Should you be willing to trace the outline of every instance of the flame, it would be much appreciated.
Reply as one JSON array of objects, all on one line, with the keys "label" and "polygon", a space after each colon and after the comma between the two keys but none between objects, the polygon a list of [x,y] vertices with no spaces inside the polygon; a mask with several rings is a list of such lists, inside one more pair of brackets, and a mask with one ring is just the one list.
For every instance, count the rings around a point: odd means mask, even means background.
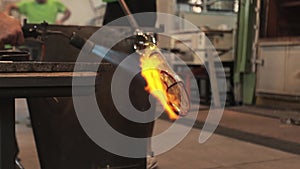
[{"label": "flame", "polygon": [[168,88],[167,84],[163,81],[163,78],[161,70],[159,68],[160,64],[163,62],[160,58],[159,53],[150,55],[151,51],[155,50],[157,48],[155,47],[150,47],[149,49],[145,49],[142,54],[140,59],[141,65],[141,74],[146,81],[147,83],[147,87],[146,85],[145,90],[151,94],[161,103],[168,115],[171,120],[175,120],[179,118],[178,114],[177,114],[175,109],[180,109],[177,107],[171,106],[175,104],[172,103],[176,103],[180,102],[173,94],[169,93],[168,92]]}]

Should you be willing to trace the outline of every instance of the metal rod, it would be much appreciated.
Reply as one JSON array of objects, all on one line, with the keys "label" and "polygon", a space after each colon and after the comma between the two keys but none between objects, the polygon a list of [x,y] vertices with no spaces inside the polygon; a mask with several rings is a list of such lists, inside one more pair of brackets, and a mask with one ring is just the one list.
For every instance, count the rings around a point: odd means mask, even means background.
[{"label": "metal rod", "polygon": [[139,28],[139,26],[132,14],[125,1],[126,0],[118,0],[118,1],[124,12],[124,13],[128,15],[128,19],[131,26],[136,30],[140,29]]},{"label": "metal rod", "polygon": [[256,63],[257,58],[258,54],[258,44],[260,29],[259,31],[260,27],[260,21],[261,5],[261,0],[256,0],[255,13],[255,19],[254,32],[255,30],[254,35],[254,37],[252,47],[252,61],[255,61],[252,64],[252,72],[255,73],[256,71],[257,66]]}]

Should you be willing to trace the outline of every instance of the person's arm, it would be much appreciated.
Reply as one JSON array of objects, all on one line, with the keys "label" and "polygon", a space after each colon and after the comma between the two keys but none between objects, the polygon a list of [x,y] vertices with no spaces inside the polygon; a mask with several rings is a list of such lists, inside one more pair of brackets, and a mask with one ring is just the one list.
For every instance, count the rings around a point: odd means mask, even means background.
[{"label": "person's arm", "polygon": [[10,4],[8,4],[5,8],[4,14],[5,13],[7,15],[11,15],[11,11],[14,10],[18,10],[19,9],[17,5],[18,4],[12,3]]},{"label": "person's arm", "polygon": [[71,15],[71,11],[70,10],[66,8],[61,19],[57,21],[56,20],[56,24],[62,24],[67,20],[69,19]]},{"label": "person's arm", "polygon": [[17,45],[24,43],[24,38],[23,34],[19,20],[16,19],[9,16],[2,12],[0,12],[0,48],[3,48],[4,44],[8,44]]}]

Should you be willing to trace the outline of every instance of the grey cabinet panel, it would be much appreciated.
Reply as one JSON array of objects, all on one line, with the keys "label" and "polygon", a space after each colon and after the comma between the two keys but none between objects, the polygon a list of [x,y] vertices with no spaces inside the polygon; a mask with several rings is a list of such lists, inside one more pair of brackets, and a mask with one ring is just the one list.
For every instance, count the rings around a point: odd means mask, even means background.
[{"label": "grey cabinet panel", "polygon": [[256,92],[259,94],[273,94],[291,96],[300,96],[300,44],[293,42],[287,43],[283,41],[281,45],[279,42],[264,42],[259,44],[259,55],[258,59],[263,60],[263,64],[257,66],[257,83]]},{"label": "grey cabinet panel", "polygon": [[286,91],[292,95],[300,95],[300,46],[289,46],[288,49],[288,54],[286,60]]},{"label": "grey cabinet panel", "polygon": [[286,52],[285,47],[277,46],[275,47],[265,46],[260,48],[259,56],[259,60],[260,59],[264,60],[264,64],[258,66],[257,88],[257,92],[274,93],[280,93],[284,90],[285,72],[285,50]]}]

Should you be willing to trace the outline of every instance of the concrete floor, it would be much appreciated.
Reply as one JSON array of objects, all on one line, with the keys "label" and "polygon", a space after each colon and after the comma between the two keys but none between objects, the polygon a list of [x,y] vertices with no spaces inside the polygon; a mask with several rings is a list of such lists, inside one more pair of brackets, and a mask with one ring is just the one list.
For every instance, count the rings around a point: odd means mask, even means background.
[{"label": "concrete floor", "polygon": [[[282,169],[286,167],[290,169],[295,169],[299,168],[300,162],[300,156],[294,154],[288,153],[258,145],[223,136],[216,134],[205,143],[201,144],[198,143],[198,139],[200,131],[199,129],[192,129],[188,136],[180,144],[170,151],[158,157],[160,169],[190,169],[209,169],[214,168],[227,169],[261,169]],[[167,121],[158,120],[157,127],[166,125]]]},{"label": "concrete floor", "polygon": [[[264,117],[255,115],[247,114],[226,110],[219,127],[215,134],[205,144],[198,144],[198,138],[201,130],[196,127],[194,127],[184,140],[174,148],[167,152],[157,156],[160,169],[254,169],[281,169],[285,168],[292,169],[298,169],[300,165],[300,156],[298,150],[300,143],[300,126],[282,125],[278,119]],[[27,109],[23,100],[18,100],[16,104],[17,108],[17,115],[16,119],[18,123],[16,126],[17,136],[20,149],[20,157],[25,168],[28,169],[39,169],[39,165],[32,132],[31,128],[27,126],[28,122],[27,115]],[[160,119],[156,121],[155,129],[155,133],[159,133],[163,129],[167,128],[172,123],[166,120]],[[288,143],[293,146],[285,145],[281,145],[281,149],[276,147],[279,143],[283,144]],[[205,119],[205,115],[198,118],[199,122]],[[266,144],[266,137],[269,144]],[[290,147],[285,150],[284,147]],[[239,133],[232,131],[239,131]]]}]

